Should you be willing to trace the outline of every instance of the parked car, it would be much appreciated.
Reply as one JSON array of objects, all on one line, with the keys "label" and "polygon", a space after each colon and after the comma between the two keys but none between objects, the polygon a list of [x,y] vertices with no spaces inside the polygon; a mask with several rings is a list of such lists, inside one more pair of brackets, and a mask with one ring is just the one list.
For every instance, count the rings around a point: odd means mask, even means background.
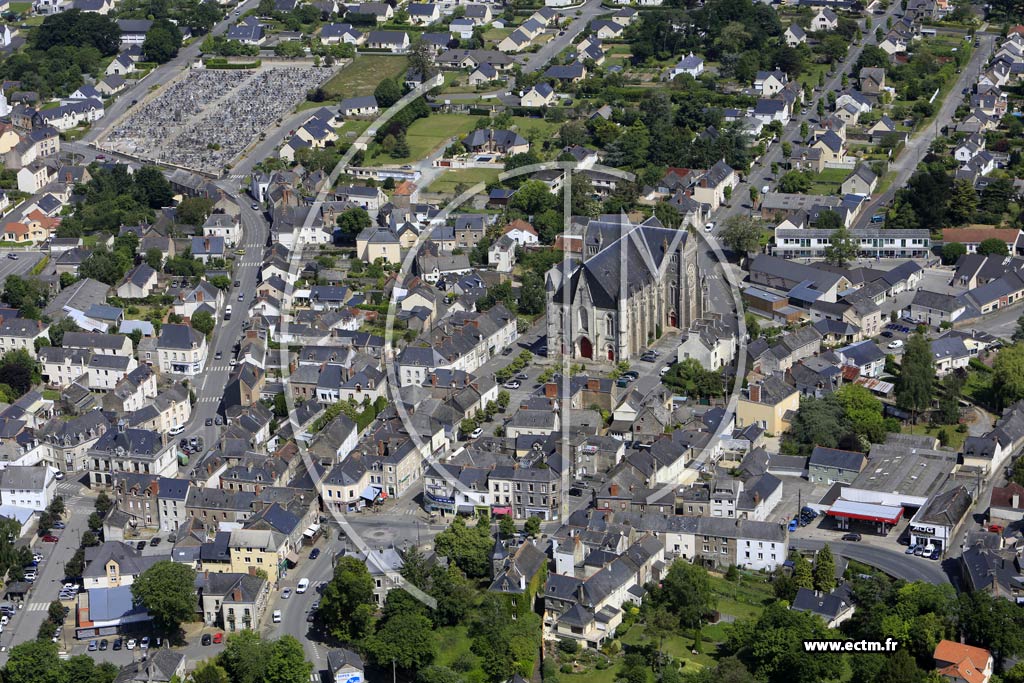
[{"label": "parked car", "polygon": [[286,588],[282,591],[281,598],[284,599],[289,599],[291,595],[291,588]]},{"label": "parked car", "polygon": [[222,632],[218,632],[213,635],[213,643],[215,644],[219,644],[223,642],[223,634]]},{"label": "parked car", "polygon": [[62,530],[66,528],[66,526],[64,522],[60,521],[55,521],[52,525],[54,529]]},{"label": "parked car", "polygon": [[141,639],[140,644],[140,648],[143,649],[148,649],[150,644],[150,640],[149,636],[145,636]]},{"label": "parked car", "polygon": [[915,547],[914,552],[913,554],[916,556],[920,556],[924,554],[925,548],[924,546],[920,545],[919,545]]},{"label": "parked car", "polygon": [[524,372],[520,372],[515,375],[515,379],[518,380],[525,381],[529,379],[529,378],[528,374]]},{"label": "parked car", "polygon": [[480,437],[483,433],[483,427],[478,427],[472,431],[469,436],[472,439],[476,439]]},{"label": "parked car", "polygon": [[516,380],[511,380],[506,382],[503,386],[508,389],[513,389],[513,390],[521,388],[521,383]]},{"label": "parked car", "polygon": [[935,549],[928,555],[928,559],[935,560],[939,560],[941,556],[941,552],[939,549]]},{"label": "parked car", "polygon": [[795,532],[797,529],[798,525],[798,521],[794,519],[795,520],[790,520],[788,528],[789,532]]},{"label": "parked car", "polygon": [[272,619],[273,623],[281,623],[282,617],[281,610],[273,610]]},{"label": "parked car", "polygon": [[[201,644],[204,646],[209,646],[212,642],[212,638],[211,634],[207,633],[202,635],[201,640]],[[134,641],[129,641],[132,642]]]},{"label": "parked car", "polygon": [[902,340],[894,340],[888,343],[886,348],[894,350],[897,349],[901,349],[904,345]]},{"label": "parked car", "polygon": [[105,651],[109,648],[108,647],[109,644],[107,639],[102,639],[99,644],[99,650],[101,651]]},{"label": "parked car", "polygon": [[309,558],[311,560],[315,560],[319,557],[321,552],[319,548],[313,548],[310,553]]},{"label": "parked car", "polygon": [[204,422],[205,426],[213,426],[213,418],[206,418]]},{"label": "parked car", "polygon": [[914,545],[911,546],[906,549],[905,554],[909,555],[913,555],[917,549],[918,546]]},{"label": "parked car", "polygon": [[988,528],[989,531],[995,533],[1002,533],[1004,530],[1004,526],[996,524],[991,524]]},{"label": "parked car", "polygon": [[890,330],[886,330],[881,333],[881,337],[889,338],[893,337],[894,333]]},{"label": "parked car", "polygon": [[842,536],[842,540],[847,541],[851,541],[858,542],[862,540],[861,534],[857,533],[848,533]]},{"label": "parked car", "polygon": [[59,539],[55,536],[51,534],[47,534],[42,537],[42,542],[52,543],[56,543]]},{"label": "parked car", "polygon": [[126,648],[129,650],[134,650],[137,644],[137,640],[133,638],[129,638],[126,644]]},{"label": "parked car", "polygon": [[159,537],[156,537],[152,538],[149,544],[151,547],[155,547],[160,545],[162,539]]},{"label": "parked car", "polygon": [[88,645],[88,651],[93,652],[91,651],[96,651],[98,648],[98,641],[96,640],[90,640],[89,644]]},{"label": "parked car", "polygon": [[298,583],[296,587],[296,593],[301,594],[305,593],[308,588],[309,584],[309,578],[301,578]]},{"label": "parked car", "polygon": [[113,650],[118,651],[122,649],[123,645],[123,639],[119,637],[113,641],[112,648]]},{"label": "parked car", "polygon": [[141,550],[145,549],[146,545],[146,541],[142,540],[143,541],[138,541],[136,544],[136,549],[141,551]]}]

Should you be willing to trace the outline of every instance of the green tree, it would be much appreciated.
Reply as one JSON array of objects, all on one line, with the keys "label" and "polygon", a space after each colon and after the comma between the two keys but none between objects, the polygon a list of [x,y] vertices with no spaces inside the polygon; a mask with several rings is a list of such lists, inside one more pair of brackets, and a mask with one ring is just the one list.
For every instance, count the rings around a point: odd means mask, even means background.
[{"label": "green tree", "polygon": [[855,384],[845,384],[835,394],[836,398],[842,407],[846,418],[853,432],[859,436],[862,447],[866,448],[873,443],[880,443],[885,439],[886,427],[882,402],[863,386]]},{"label": "green tree", "polygon": [[729,630],[726,641],[719,649],[720,654],[736,656],[758,679],[767,683],[817,683],[839,677],[843,669],[843,657],[837,654],[810,653],[804,650],[803,642],[809,640],[833,640],[840,637],[838,631],[828,629],[819,616],[806,612],[794,611],[779,602],[767,606],[758,619],[738,622]]},{"label": "green tree", "polygon": [[951,242],[943,245],[941,252],[942,264],[949,265],[955,264],[961,256],[965,255],[967,251],[965,246],[961,243],[955,242]]},{"label": "green tree", "polygon": [[830,592],[836,587],[835,568],[835,562],[829,545],[826,543],[816,556],[813,573],[813,581],[815,590],[826,592]]},{"label": "green tree", "polygon": [[250,630],[243,630],[228,637],[225,647],[218,659],[218,664],[226,670],[232,683],[262,683],[263,672],[267,669],[267,651],[259,634]]},{"label": "green tree", "polygon": [[101,56],[113,56],[120,47],[121,32],[113,18],[93,12],[84,12],[78,9],[71,9],[66,11],[45,17],[39,29],[31,34],[36,49],[44,51],[63,47],[82,48],[91,47],[99,51]]},{"label": "green tree", "polygon": [[1005,256],[1009,254],[1007,245],[1004,241],[998,238],[988,238],[979,243],[976,252],[980,255],[994,255]]},{"label": "green tree", "polygon": [[306,660],[302,645],[296,638],[290,635],[285,635],[275,641],[268,643],[264,640],[264,645],[269,650],[266,660],[266,668],[262,678],[263,683],[308,683],[313,669],[313,664]]},{"label": "green tree", "polygon": [[995,597],[983,591],[960,594],[960,625],[968,644],[985,647],[991,650],[998,670],[1002,668],[1002,663],[1006,658],[1019,656],[1024,649],[1024,618],[1017,605],[1006,599]]},{"label": "green tree", "polygon": [[381,81],[375,89],[374,93],[378,106],[382,109],[388,108],[399,100],[402,96],[402,87],[396,79],[386,79]]},{"label": "green tree", "polygon": [[181,624],[194,618],[197,601],[195,582],[196,572],[190,566],[165,560],[155,563],[136,578],[131,587],[133,598],[145,607],[156,623],[168,633],[176,633]]},{"label": "green tree", "polygon": [[143,55],[147,61],[163,64],[171,60],[177,55],[182,43],[181,33],[175,24],[165,19],[160,19],[155,22],[146,34],[143,45]]},{"label": "green tree", "polygon": [[931,400],[935,375],[934,362],[928,341],[921,333],[915,333],[908,339],[901,363],[900,374],[896,383],[895,394],[897,406],[912,413],[916,423],[917,415],[928,408]]},{"label": "green tree", "polygon": [[829,245],[825,246],[825,257],[828,262],[841,267],[857,258],[859,251],[859,245],[858,241],[845,226],[841,226],[832,232]]},{"label": "green tree", "polygon": [[524,524],[524,532],[531,537],[539,537],[541,529],[541,521],[539,517],[535,516],[529,516]]},{"label": "green tree", "polygon": [[185,225],[198,226],[202,226],[211,213],[214,205],[213,200],[203,197],[185,197],[175,208],[175,219],[177,223]]},{"label": "green tree", "polygon": [[780,178],[778,182],[778,191],[785,193],[806,193],[811,189],[812,181],[809,175],[802,171],[789,171]]},{"label": "green tree", "polygon": [[62,346],[64,335],[67,332],[76,332],[81,330],[75,321],[70,317],[65,317],[59,321],[51,324],[48,333],[49,338],[52,345],[58,347]]},{"label": "green tree", "polygon": [[374,583],[364,563],[352,556],[344,556],[336,563],[332,579],[324,588],[318,614],[328,631],[335,637],[344,642],[351,642],[359,640],[369,633],[372,623],[374,601],[373,597]]},{"label": "green tree", "polygon": [[190,675],[190,679],[191,683],[232,683],[227,672],[224,668],[217,664],[215,660],[208,660],[200,663],[197,667]]},{"label": "green tree", "polygon": [[499,532],[502,538],[508,539],[513,537],[517,531],[515,523],[511,516],[504,516],[500,518],[499,525]]},{"label": "green tree", "polygon": [[372,222],[367,212],[360,207],[352,207],[344,211],[338,215],[337,222],[338,227],[350,238],[354,238],[360,231],[371,226]]},{"label": "green tree", "polygon": [[25,349],[15,349],[4,354],[0,360],[0,383],[9,386],[16,394],[15,398],[22,396],[26,393],[36,384],[41,381],[38,365]]},{"label": "green tree", "polygon": [[493,542],[486,524],[479,520],[476,527],[468,527],[462,517],[456,517],[450,525],[435,538],[435,548],[438,553],[447,557],[452,561],[470,578],[481,578],[489,575],[490,571],[489,553],[493,546]]},{"label": "green tree", "polygon": [[993,364],[992,383],[993,393],[1000,408],[1004,408],[1024,398],[1024,345],[1017,343],[1001,349]]},{"label": "green tree", "polygon": [[432,570],[429,594],[437,600],[437,606],[432,616],[439,626],[453,626],[464,622],[471,610],[476,600],[477,595],[472,584],[455,564],[447,567],[437,566]]},{"label": "green tree", "polygon": [[98,532],[102,529],[103,525],[103,521],[99,514],[95,512],[90,514],[88,521],[88,526],[90,530],[94,532]]},{"label": "green tree", "polygon": [[431,663],[436,655],[437,646],[431,621],[421,613],[411,612],[402,612],[388,619],[380,629],[364,641],[364,648],[372,660],[382,667],[393,663],[397,667],[408,672],[414,672]]},{"label": "green tree", "polygon": [[729,217],[724,223],[720,235],[723,244],[731,250],[741,254],[756,252],[760,250],[761,244],[761,229],[755,221],[746,215],[736,215]]},{"label": "green tree", "polygon": [[191,326],[196,330],[208,337],[212,334],[216,324],[212,314],[206,311],[198,311],[191,316]]},{"label": "green tree", "polygon": [[47,640],[40,639],[27,641],[13,647],[10,652],[6,666],[3,672],[3,679],[5,683],[65,683],[61,672],[63,663],[58,656],[58,645]]},{"label": "green tree", "polygon": [[705,569],[682,560],[677,559],[671,565],[660,586],[656,588],[652,597],[654,607],[663,606],[678,618],[681,626],[688,628],[699,628],[707,615],[714,610],[716,603],[715,595],[711,588],[710,580]]},{"label": "green tree", "polygon": [[794,577],[797,588],[813,589],[814,585],[813,568],[810,562],[801,554],[797,553],[794,557]]},{"label": "green tree", "polygon": [[947,215],[953,224],[960,225],[970,222],[973,218],[978,208],[978,196],[971,181],[964,179],[956,179],[953,184],[952,194],[949,199]]},{"label": "green tree", "polygon": [[133,193],[138,201],[152,209],[157,209],[171,205],[174,194],[167,179],[159,168],[154,166],[144,166],[133,174]]}]

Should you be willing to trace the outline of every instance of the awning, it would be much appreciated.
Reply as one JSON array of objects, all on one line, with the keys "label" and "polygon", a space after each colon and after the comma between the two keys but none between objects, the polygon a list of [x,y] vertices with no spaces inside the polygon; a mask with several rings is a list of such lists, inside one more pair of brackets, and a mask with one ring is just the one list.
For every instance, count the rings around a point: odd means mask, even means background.
[{"label": "awning", "polygon": [[360,495],[361,498],[371,502],[375,501],[381,494],[382,490],[379,486],[368,485]]},{"label": "awning", "polygon": [[494,507],[491,512],[495,515],[505,515],[512,516],[512,507]]},{"label": "awning", "polygon": [[297,553],[293,551],[291,551],[286,555],[286,559],[290,564],[295,565],[299,562],[299,557]]},{"label": "awning", "polygon": [[828,516],[877,522],[894,525],[899,521],[903,513],[902,507],[839,499],[827,511]]}]

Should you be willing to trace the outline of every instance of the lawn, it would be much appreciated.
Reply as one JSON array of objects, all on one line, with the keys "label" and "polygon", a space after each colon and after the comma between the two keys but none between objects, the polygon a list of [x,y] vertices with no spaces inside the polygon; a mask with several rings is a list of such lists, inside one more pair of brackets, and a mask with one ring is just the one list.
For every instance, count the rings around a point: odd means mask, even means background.
[{"label": "lawn", "polygon": [[340,71],[322,86],[329,99],[342,99],[373,94],[378,84],[383,80],[404,74],[407,68],[408,60],[403,56],[381,55],[364,55],[360,54],[347,66]]},{"label": "lawn", "polygon": [[967,432],[959,432],[955,425],[951,425],[939,427],[934,427],[927,424],[919,424],[917,425],[903,425],[901,432],[905,434],[926,435],[937,438],[940,431],[945,429],[949,437],[949,442],[947,446],[959,451],[965,440],[968,435]]},{"label": "lawn", "polygon": [[842,182],[850,175],[851,171],[846,169],[825,169],[818,174],[808,173],[812,180],[812,184],[809,194],[828,195],[839,193]]},{"label": "lawn", "polygon": [[539,142],[553,138],[559,130],[561,124],[552,123],[540,118],[524,117],[513,117],[513,124],[520,135],[528,140],[535,139]]},{"label": "lawn", "polygon": [[10,11],[15,14],[22,15],[24,14],[32,9],[32,2],[10,2]]},{"label": "lawn", "polygon": [[460,139],[469,133],[474,129],[476,118],[457,114],[437,114],[416,121],[409,127],[406,137],[410,152],[407,158],[394,159],[384,153],[366,161],[367,165],[405,164],[423,159],[439,146],[445,145],[452,139]]},{"label": "lawn", "polygon": [[495,181],[500,173],[499,169],[479,168],[471,168],[467,169],[455,169],[444,172],[428,186],[427,191],[434,193],[455,193],[456,186],[461,185],[471,186],[479,182],[488,183]]},{"label": "lawn", "polygon": [[831,65],[814,63],[809,65],[806,71],[805,71],[798,77],[802,85],[810,85],[811,88],[816,88],[819,83],[821,74],[827,74]]}]

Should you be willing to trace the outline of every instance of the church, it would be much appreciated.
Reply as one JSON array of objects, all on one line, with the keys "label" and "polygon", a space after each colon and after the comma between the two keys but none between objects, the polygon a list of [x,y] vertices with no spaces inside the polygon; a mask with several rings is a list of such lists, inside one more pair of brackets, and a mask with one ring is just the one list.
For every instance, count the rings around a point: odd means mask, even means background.
[{"label": "church", "polygon": [[581,257],[570,262],[567,276],[563,271],[565,263],[548,270],[546,278],[548,349],[549,356],[561,353],[570,357],[618,362],[638,357],[669,328],[685,329],[703,314],[703,289],[697,262],[697,239],[684,230],[667,229],[654,217],[635,225],[626,216],[604,215],[589,221],[583,231]]}]

